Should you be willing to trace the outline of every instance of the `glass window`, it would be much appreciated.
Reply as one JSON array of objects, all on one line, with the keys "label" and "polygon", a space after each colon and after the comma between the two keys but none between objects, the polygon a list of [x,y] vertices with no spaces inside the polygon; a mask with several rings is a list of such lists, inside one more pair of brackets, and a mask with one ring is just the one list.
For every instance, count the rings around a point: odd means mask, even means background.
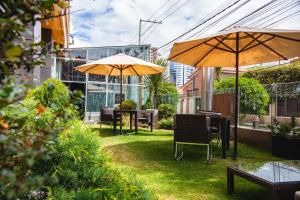
[{"label": "glass window", "polygon": [[87,50],[83,49],[70,49],[72,50],[68,50],[69,56],[71,58],[82,59],[86,59],[87,57]]},{"label": "glass window", "polygon": [[79,72],[74,70],[74,67],[85,64],[86,63],[85,61],[71,60],[62,59],[58,58],[56,63],[59,69],[56,70],[60,72],[60,74],[61,80],[66,81],[85,81],[85,73]]}]

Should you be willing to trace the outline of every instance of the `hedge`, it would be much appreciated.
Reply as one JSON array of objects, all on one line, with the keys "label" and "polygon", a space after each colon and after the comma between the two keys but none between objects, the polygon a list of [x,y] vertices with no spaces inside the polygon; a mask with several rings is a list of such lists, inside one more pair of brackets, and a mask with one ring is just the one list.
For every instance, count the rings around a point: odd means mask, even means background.
[{"label": "hedge", "polygon": [[270,67],[262,69],[255,69],[248,72],[243,75],[245,77],[258,79],[262,84],[263,84],[283,83],[300,81],[300,62],[298,61],[299,62],[294,62],[289,64],[279,65],[281,66]]}]

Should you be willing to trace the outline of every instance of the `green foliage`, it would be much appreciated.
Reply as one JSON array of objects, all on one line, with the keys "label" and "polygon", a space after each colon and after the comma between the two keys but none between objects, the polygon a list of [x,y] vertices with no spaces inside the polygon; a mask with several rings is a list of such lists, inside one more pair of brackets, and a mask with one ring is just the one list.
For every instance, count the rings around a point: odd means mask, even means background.
[{"label": "green foliage", "polygon": [[58,176],[59,182],[50,186],[49,199],[107,199],[150,199],[152,198],[149,192],[145,191],[140,183],[136,181],[134,177],[128,176],[125,172],[114,169],[110,166],[106,159],[99,150],[100,146],[100,138],[97,132],[93,131],[91,127],[79,121],[74,121],[70,124],[70,128],[62,133],[59,138],[59,146],[58,148],[61,155],[59,163],[55,168],[55,172]]},{"label": "green foliage", "polygon": [[[265,109],[268,104],[270,99],[268,94],[265,88],[260,84],[258,80],[251,78],[239,77],[240,99],[240,109],[242,113],[245,113],[262,115],[265,113]],[[214,87],[215,91],[220,92],[228,92],[229,90],[234,91],[235,85],[235,77],[228,77],[226,78],[215,82]]]},{"label": "green foliage", "polygon": [[245,77],[258,79],[262,84],[284,83],[291,82],[295,82],[300,80],[300,62],[294,62],[290,64],[279,65],[281,66],[272,67],[261,69],[255,69],[248,72],[243,75]]},{"label": "green foliage", "polygon": [[279,123],[276,119],[274,120],[272,125],[268,125],[268,126],[271,130],[271,134],[275,136],[279,136],[291,138],[300,138],[300,128],[297,128],[296,125],[296,119],[294,115],[292,118],[291,116],[291,120],[290,124],[279,124]]},{"label": "green foliage", "polygon": [[171,104],[161,104],[161,106],[160,104],[158,108],[159,114],[159,119],[166,119],[174,116],[176,112],[176,108]]},{"label": "green foliage", "polygon": [[171,105],[176,106],[179,100],[179,94],[175,85],[175,84],[168,82],[163,82],[161,88],[160,87],[159,92],[158,99],[159,97],[158,104],[158,105],[161,104],[173,104]]},{"label": "green foliage", "polygon": [[[159,104],[159,93],[162,87],[163,87],[163,82],[164,84],[167,80],[166,74],[164,73],[159,73],[161,74],[157,74],[145,76],[145,83],[147,86],[149,90],[149,94],[153,108],[157,108],[157,107]],[[158,59],[155,63],[158,65],[165,67],[167,66],[167,62],[166,61],[162,59]]]},{"label": "green foliage", "polygon": [[132,100],[127,99],[123,101],[122,104],[122,110],[136,110],[137,106],[136,102],[135,102]]},{"label": "green foliage", "polygon": [[[0,55],[0,59],[4,62],[0,62],[0,80],[3,80],[6,76],[14,74],[15,70],[22,68],[28,70],[32,70],[36,66],[42,64],[45,52],[45,44],[39,43],[31,43],[22,36],[22,35],[30,26],[34,25],[36,21],[53,17],[52,9],[54,4],[62,8],[66,8],[66,4],[64,0],[59,1],[49,0],[38,1],[34,0],[19,1],[1,0],[1,6],[3,13],[1,10],[0,23],[1,30],[0,33],[0,42],[1,46]],[[34,34],[27,31],[27,34]]]},{"label": "green foliage", "polygon": [[33,89],[29,91],[27,98],[32,98],[43,105],[50,107],[52,105],[50,104],[55,104],[60,107],[65,105],[70,99],[70,96],[68,88],[60,81],[59,80],[51,78],[45,81],[44,81],[42,85]]},{"label": "green foliage", "polygon": [[158,123],[160,129],[165,129],[169,130],[173,129],[174,125],[174,123],[173,118],[169,118],[165,119],[161,119]]},{"label": "green foliage", "polygon": [[[14,104],[7,103],[12,101],[9,97],[13,96],[20,100],[20,95],[25,93],[25,89],[17,92],[5,87],[0,90],[2,94],[6,93],[1,100],[5,106],[1,108],[2,115],[0,119],[0,147],[1,151],[0,160],[0,176],[1,180],[0,185],[0,197],[10,199],[21,198],[28,194],[33,190],[40,190],[45,185],[56,180],[56,176],[52,174],[51,169],[52,165],[57,157],[56,144],[56,135],[67,127],[66,123],[71,120],[77,118],[73,105],[75,99],[72,94],[64,104],[55,100],[55,93],[51,92],[46,94],[48,98],[47,102],[48,106],[41,104],[35,96],[31,94],[22,101]],[[9,84],[4,84],[10,88],[19,88],[18,85],[14,86],[14,81],[8,80]],[[42,91],[43,85],[36,88],[36,91]],[[61,97],[64,99],[67,97]]]}]

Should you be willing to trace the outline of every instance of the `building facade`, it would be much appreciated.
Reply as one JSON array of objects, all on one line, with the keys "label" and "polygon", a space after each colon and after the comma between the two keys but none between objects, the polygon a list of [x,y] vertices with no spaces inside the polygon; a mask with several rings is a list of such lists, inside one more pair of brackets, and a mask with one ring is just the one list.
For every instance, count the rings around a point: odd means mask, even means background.
[{"label": "building facade", "polygon": [[[95,75],[82,73],[74,70],[74,67],[90,62],[110,56],[120,53],[122,53],[148,61],[150,61],[150,45],[129,45],[127,46],[113,46],[99,47],[77,48],[71,48],[65,49],[64,56],[56,57],[52,65],[52,77],[59,79],[64,83],[72,90],[79,89],[85,94],[85,104],[86,116],[99,113],[101,107],[114,107],[115,105],[120,103],[120,77]],[[140,84],[138,76],[129,76],[123,78],[123,99],[129,99],[135,101],[138,107],[139,106],[145,103],[148,90],[144,89],[144,85]],[[142,93],[142,99],[140,99],[140,93]]]},{"label": "building facade", "polygon": [[189,76],[190,77],[194,70],[194,68],[190,66],[174,62],[169,62],[169,66],[168,66],[170,81],[171,82],[175,84],[176,84],[177,87],[182,87],[185,83],[189,81],[190,80]]}]

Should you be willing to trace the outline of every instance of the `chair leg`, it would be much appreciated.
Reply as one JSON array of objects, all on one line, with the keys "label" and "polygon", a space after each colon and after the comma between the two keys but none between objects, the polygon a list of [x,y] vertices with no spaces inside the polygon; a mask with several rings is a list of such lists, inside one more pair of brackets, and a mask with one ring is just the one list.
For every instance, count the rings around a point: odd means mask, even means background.
[{"label": "chair leg", "polygon": [[212,159],[212,143],[210,142],[207,147],[207,164],[210,164]]},{"label": "chair leg", "polygon": [[175,145],[175,159],[178,160],[182,158],[183,156],[183,144],[180,144],[181,148],[181,154],[182,155],[178,156],[178,149],[179,149],[177,145],[177,142]]}]

